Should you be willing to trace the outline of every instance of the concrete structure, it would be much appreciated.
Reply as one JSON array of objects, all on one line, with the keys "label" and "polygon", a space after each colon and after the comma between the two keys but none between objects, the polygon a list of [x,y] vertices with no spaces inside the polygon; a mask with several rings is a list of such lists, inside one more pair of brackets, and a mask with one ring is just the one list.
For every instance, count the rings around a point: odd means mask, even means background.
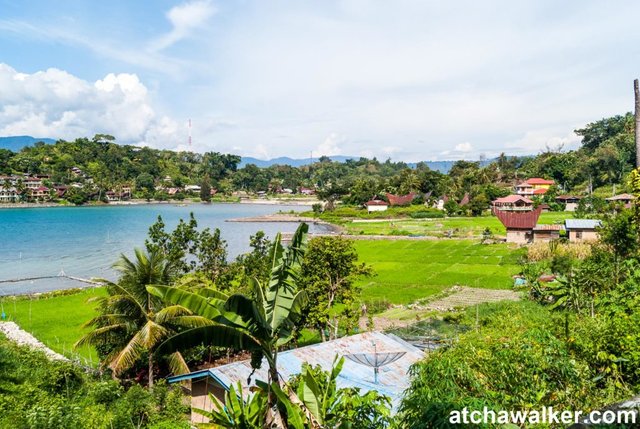
[{"label": "concrete structure", "polygon": [[533,210],[533,201],[528,198],[518,195],[509,195],[509,196],[496,199],[492,203],[494,209],[504,210],[509,211],[529,211]]},{"label": "concrete structure", "polygon": [[629,194],[621,194],[608,198],[605,200],[616,205],[620,204],[624,205],[625,208],[631,208],[632,202],[637,198],[633,195]]},{"label": "concrete structure", "polygon": [[555,239],[559,239],[560,235],[560,231],[562,230],[562,225],[536,225],[533,229],[533,242],[547,242],[551,241]]},{"label": "concrete structure", "polygon": [[536,225],[542,209],[539,206],[537,209],[525,212],[511,211],[505,211],[497,209],[492,210],[494,213],[505,227],[507,232],[506,239],[507,242],[521,244],[526,244],[532,242],[534,238],[533,234],[533,230]]},{"label": "concrete structure", "polygon": [[445,196],[440,197],[435,204],[435,208],[436,208],[439,210],[444,210],[444,205],[448,202],[449,198],[447,195],[443,195]]},{"label": "concrete structure", "polygon": [[14,203],[19,201],[20,195],[15,187],[10,187],[6,188],[0,185],[0,203]]},{"label": "concrete structure", "polygon": [[516,186],[516,193],[519,195],[527,196],[542,195],[547,192],[548,189],[556,183],[552,180],[548,180],[541,178],[530,178]]},{"label": "concrete structure", "polygon": [[597,230],[601,225],[601,221],[596,219],[565,219],[565,227],[568,233],[570,242],[577,242],[594,241],[600,239]]},{"label": "concrete structure", "polygon": [[42,186],[40,186],[36,188],[29,188],[27,191],[31,198],[37,200],[42,201],[50,199],[49,188]]},{"label": "concrete structure", "polygon": [[555,198],[555,201],[560,204],[565,204],[565,211],[572,212],[576,210],[578,206],[579,202],[582,197],[570,195],[560,195]]},{"label": "concrete structure", "polygon": [[363,205],[367,208],[368,213],[382,211],[386,211],[390,205],[386,202],[381,200],[374,200],[376,199],[368,201]]},{"label": "concrete structure", "polygon": [[[302,364],[306,362],[313,366],[319,365],[326,371],[331,369],[335,358],[348,355],[399,352],[404,354],[397,360],[381,368],[376,383],[373,368],[345,359],[344,366],[336,381],[338,388],[355,387],[360,388],[362,393],[375,390],[391,398],[394,409],[399,405],[404,390],[408,388],[410,383],[408,372],[411,365],[422,359],[424,355],[421,350],[394,335],[377,332],[368,332],[346,337],[335,340],[281,352],[278,355],[277,366],[281,377],[286,380],[301,372]],[[231,386],[241,384],[243,396],[247,395],[256,380],[267,381],[268,363],[263,359],[261,368],[254,373],[249,360],[245,360],[169,378],[169,383],[191,381],[192,407],[211,411],[213,404],[207,394],[211,393],[223,403],[225,393]],[[204,421],[204,417],[192,411],[192,423],[200,423]]]}]

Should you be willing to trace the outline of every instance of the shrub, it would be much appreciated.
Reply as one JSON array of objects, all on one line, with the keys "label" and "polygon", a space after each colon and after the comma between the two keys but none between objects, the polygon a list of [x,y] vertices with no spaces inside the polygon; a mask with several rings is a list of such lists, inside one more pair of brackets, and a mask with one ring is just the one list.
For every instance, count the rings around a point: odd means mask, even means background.
[{"label": "shrub", "polygon": [[444,218],[445,214],[444,213],[440,211],[430,210],[428,211],[424,210],[422,211],[414,212],[409,215],[410,217],[415,219],[432,218]]}]

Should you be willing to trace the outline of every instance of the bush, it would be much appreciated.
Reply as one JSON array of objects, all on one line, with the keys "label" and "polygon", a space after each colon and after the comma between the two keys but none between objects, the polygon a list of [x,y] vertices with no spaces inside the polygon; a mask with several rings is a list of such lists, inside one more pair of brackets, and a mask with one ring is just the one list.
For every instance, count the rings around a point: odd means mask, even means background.
[{"label": "bush", "polygon": [[444,212],[433,210],[427,211],[423,210],[423,211],[414,212],[409,215],[410,217],[415,219],[434,218],[444,218],[445,216]]},{"label": "bush", "polygon": [[[411,370],[412,381],[401,405],[398,419],[403,427],[418,428],[448,427],[448,419],[451,411],[467,407],[471,410],[480,410],[485,406],[494,410],[539,409],[544,406],[566,409],[585,410],[601,407],[614,397],[601,397],[594,380],[596,373],[587,360],[577,358],[568,347],[564,336],[562,315],[554,313],[532,302],[481,305],[479,328],[460,335],[454,346],[429,353],[425,360],[413,366]],[[463,323],[475,326],[476,309],[471,309],[464,314]],[[621,400],[628,392],[624,389],[618,389],[616,393]]]}]

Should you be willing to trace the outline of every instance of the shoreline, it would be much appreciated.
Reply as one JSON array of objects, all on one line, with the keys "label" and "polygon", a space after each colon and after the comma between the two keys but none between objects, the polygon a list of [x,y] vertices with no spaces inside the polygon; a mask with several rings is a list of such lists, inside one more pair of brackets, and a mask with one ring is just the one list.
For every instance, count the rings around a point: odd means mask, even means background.
[{"label": "shoreline", "polygon": [[243,204],[266,205],[281,205],[292,206],[309,207],[318,202],[318,200],[310,200],[302,199],[298,200],[278,199],[259,199],[241,199],[238,201],[214,201],[207,203],[190,201],[186,200],[180,201],[153,201],[139,200],[119,201],[101,204],[87,204],[79,205],[51,203],[4,203],[0,204],[0,210],[5,209],[26,209],[49,208],[76,208],[99,207],[122,206],[157,205],[171,205],[183,206],[199,204],[209,205],[218,204]]},{"label": "shoreline", "polygon": [[226,219],[225,222],[252,223],[305,223],[317,225],[321,225],[327,228],[332,235],[344,233],[344,228],[340,226],[323,220],[285,213],[277,213],[273,214],[269,214],[260,216]]}]

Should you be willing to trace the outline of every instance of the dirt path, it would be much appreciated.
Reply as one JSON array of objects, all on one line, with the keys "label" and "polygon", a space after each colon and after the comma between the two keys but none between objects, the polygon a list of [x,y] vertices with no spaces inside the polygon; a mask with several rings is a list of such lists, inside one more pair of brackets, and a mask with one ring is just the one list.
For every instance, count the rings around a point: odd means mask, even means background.
[{"label": "dirt path", "polygon": [[[420,305],[411,305],[411,309],[422,312],[435,311],[451,311],[458,308],[463,308],[473,306],[478,304],[505,301],[516,301],[520,300],[520,293],[510,290],[498,290],[475,288],[460,286],[454,286],[445,292],[445,296]],[[406,327],[419,321],[415,319],[393,319],[373,316],[374,330],[383,330],[395,327]],[[361,317],[359,324],[361,329],[367,329],[367,317]]]},{"label": "dirt path", "polygon": [[44,352],[50,360],[60,360],[67,361],[68,359],[64,356],[51,350],[29,333],[23,330],[14,322],[0,322],[0,333],[4,334],[8,339],[19,345],[27,346],[35,350]]}]

